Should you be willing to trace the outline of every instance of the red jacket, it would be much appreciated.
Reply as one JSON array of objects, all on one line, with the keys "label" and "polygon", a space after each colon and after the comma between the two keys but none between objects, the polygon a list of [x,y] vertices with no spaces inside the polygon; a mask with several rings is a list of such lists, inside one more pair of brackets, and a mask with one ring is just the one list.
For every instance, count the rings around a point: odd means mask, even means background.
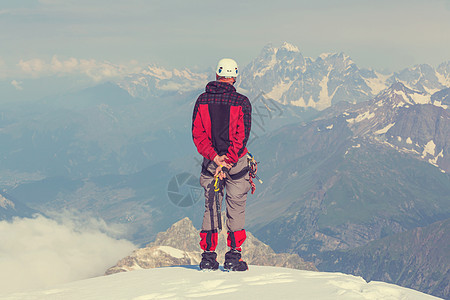
[{"label": "red jacket", "polygon": [[217,81],[207,83],[206,92],[200,95],[195,104],[193,113],[192,130],[193,141],[201,155],[209,160],[213,160],[216,155],[226,155],[229,159],[228,163],[234,164],[243,156],[247,153],[246,145],[249,138],[251,127],[251,104],[247,97],[241,94],[237,93],[235,88],[230,84]]}]

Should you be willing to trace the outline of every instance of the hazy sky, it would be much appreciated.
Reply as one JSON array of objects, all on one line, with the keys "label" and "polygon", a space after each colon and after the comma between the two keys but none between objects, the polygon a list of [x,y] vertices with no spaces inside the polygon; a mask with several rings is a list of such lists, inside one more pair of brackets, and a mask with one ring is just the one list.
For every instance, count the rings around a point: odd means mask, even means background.
[{"label": "hazy sky", "polygon": [[[450,0],[316,0],[312,1],[282,0],[266,2],[255,0],[248,1],[180,0],[129,0],[125,1],[111,0],[0,0],[0,78],[20,78],[23,73],[31,74],[33,70],[44,70],[53,59],[53,68],[78,68],[112,64],[121,66],[126,71],[133,66],[155,63],[169,67],[195,67],[204,68],[215,65],[220,57],[233,57],[242,65],[249,63],[261,50],[264,45],[271,43],[277,46],[286,41],[298,46],[303,55],[314,58],[324,52],[345,52],[361,67],[372,67],[379,70],[387,69],[394,71],[420,63],[438,64],[450,59]],[[110,69],[102,72],[115,72]]]}]

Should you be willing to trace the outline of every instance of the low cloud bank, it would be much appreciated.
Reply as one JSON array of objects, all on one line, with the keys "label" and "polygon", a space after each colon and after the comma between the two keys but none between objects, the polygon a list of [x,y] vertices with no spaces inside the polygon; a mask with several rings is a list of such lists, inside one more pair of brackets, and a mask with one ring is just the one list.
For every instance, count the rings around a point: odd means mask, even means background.
[{"label": "low cloud bank", "polygon": [[17,218],[10,222],[0,221],[0,294],[44,288],[57,284],[103,275],[104,271],[137,247],[127,240],[116,238],[123,233],[120,226],[110,226],[102,220],[65,213],[58,215],[54,220],[38,215],[33,218]]},{"label": "low cloud bank", "polygon": [[99,61],[92,59],[80,59],[72,57],[67,59],[60,59],[56,56],[53,56],[50,62],[39,58],[35,58],[27,60],[19,60],[18,67],[20,68],[22,75],[27,75],[32,77],[49,76],[56,75],[60,76],[69,75],[85,75],[97,82],[114,78],[118,78],[126,75],[130,73],[135,73],[141,71],[141,68],[137,65],[137,61],[131,61],[127,64],[115,64],[105,61]]}]

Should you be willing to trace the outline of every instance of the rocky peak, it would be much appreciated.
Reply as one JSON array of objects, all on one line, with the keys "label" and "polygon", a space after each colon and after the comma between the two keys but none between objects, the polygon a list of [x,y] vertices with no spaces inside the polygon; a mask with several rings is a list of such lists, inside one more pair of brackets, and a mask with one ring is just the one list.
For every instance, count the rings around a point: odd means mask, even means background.
[{"label": "rocky peak", "polygon": [[431,96],[425,92],[415,90],[408,88],[405,84],[400,81],[395,81],[389,88],[379,94],[375,99],[377,106],[389,105],[394,109],[398,107],[419,104],[427,104],[431,103]]},{"label": "rocky peak", "polygon": [[441,64],[437,69],[433,68],[431,65],[425,64],[421,64],[410,68],[407,68],[399,72],[393,74],[392,78],[390,78],[390,82],[399,81],[404,82],[410,87],[415,90],[432,94],[450,85],[450,78],[444,74],[449,70],[445,66],[445,64]]},{"label": "rocky peak", "polygon": [[265,45],[262,50],[259,56],[260,58],[278,54],[281,53],[286,54],[284,55],[291,54],[299,54],[300,52],[299,48],[296,46],[287,42],[284,42],[280,47],[276,47],[271,43]]},{"label": "rocky peak", "polygon": [[[120,272],[124,272],[144,268],[152,268],[164,266],[181,265],[198,265],[201,259],[201,250],[199,244],[199,231],[193,225],[189,218],[186,217],[171,226],[167,231],[159,233],[155,241],[149,244],[144,248],[134,251],[131,255],[126,257],[121,260],[113,267],[106,271],[106,275]],[[243,257],[249,264],[271,266],[281,266],[290,268],[312,270],[317,270],[313,264],[304,261],[296,254],[289,254],[285,253],[277,254],[267,245],[261,242],[249,232],[247,232],[247,239],[243,246]],[[226,230],[222,230],[219,234],[219,243],[216,250],[219,262],[223,263],[223,258],[228,249],[226,242],[227,237]],[[223,214],[223,224],[225,224],[225,217]]]},{"label": "rocky peak", "polygon": [[289,68],[289,66],[293,67],[294,68],[298,66],[303,66],[305,63],[303,55],[302,55],[297,47],[293,45],[286,42],[284,42],[284,44],[276,50],[276,58],[277,64],[281,66],[279,67]]},{"label": "rocky peak", "polygon": [[406,93],[414,93],[414,91],[408,88],[402,83],[399,81],[395,81],[388,89],[388,91],[402,91]]},{"label": "rocky peak", "polygon": [[446,61],[448,62],[441,63],[437,68],[437,71],[440,83],[448,87],[450,86],[450,61]]},{"label": "rocky peak", "polygon": [[191,220],[187,216],[185,218],[173,224],[167,231],[158,233],[155,241],[147,245],[147,247],[158,246],[168,246],[172,247],[186,251],[194,252],[199,250],[198,240],[196,243],[191,242],[199,239],[199,232],[195,228]]},{"label": "rocky peak", "polygon": [[291,44],[287,42],[284,42],[280,48],[281,50],[285,50],[285,51],[298,53],[300,52],[297,46]]},{"label": "rocky peak", "polygon": [[15,204],[11,201],[9,200],[1,194],[0,195],[0,208],[7,209],[15,209]]},{"label": "rocky peak", "polygon": [[[260,55],[242,70],[242,76],[240,87],[248,91],[250,96],[265,93],[266,97],[285,104],[303,107],[310,107],[320,110],[330,107],[334,103],[341,101],[358,102],[368,100],[373,96],[372,91],[378,89],[380,79],[374,72],[361,71],[349,57],[343,53],[324,54],[315,60],[310,58],[306,58],[302,55],[297,47],[285,42],[278,48],[268,45],[264,48]],[[368,77],[368,83],[364,77]]]},{"label": "rocky peak", "polygon": [[347,55],[342,52],[338,53],[327,53],[321,54],[317,60],[318,62],[323,61],[326,65],[339,68],[340,69],[349,67],[350,65],[354,65],[356,68],[356,66],[352,59]]},{"label": "rocky peak", "polygon": [[0,220],[10,220],[15,217],[30,217],[34,214],[38,212],[28,207],[22,203],[18,201],[3,191],[0,191]]}]

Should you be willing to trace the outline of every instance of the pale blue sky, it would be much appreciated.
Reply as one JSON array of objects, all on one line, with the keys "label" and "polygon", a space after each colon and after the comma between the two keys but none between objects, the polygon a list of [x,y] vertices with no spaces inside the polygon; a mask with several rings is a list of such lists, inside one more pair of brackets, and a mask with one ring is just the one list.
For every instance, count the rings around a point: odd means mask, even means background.
[{"label": "pale blue sky", "polygon": [[297,46],[304,55],[314,58],[324,52],[345,52],[361,67],[372,67],[379,70],[386,69],[394,71],[420,63],[438,64],[450,59],[450,0],[339,0],[325,0],[303,1],[283,0],[267,2],[253,0],[249,1],[173,0],[158,1],[150,0],[0,0],[0,78],[20,78],[31,61],[38,70],[42,62],[50,63],[52,58],[64,63],[73,57],[80,63],[109,63],[129,66],[131,61],[136,65],[155,63],[169,67],[212,67],[220,57],[233,57],[242,65],[249,63],[268,42],[278,46],[285,40]]}]

